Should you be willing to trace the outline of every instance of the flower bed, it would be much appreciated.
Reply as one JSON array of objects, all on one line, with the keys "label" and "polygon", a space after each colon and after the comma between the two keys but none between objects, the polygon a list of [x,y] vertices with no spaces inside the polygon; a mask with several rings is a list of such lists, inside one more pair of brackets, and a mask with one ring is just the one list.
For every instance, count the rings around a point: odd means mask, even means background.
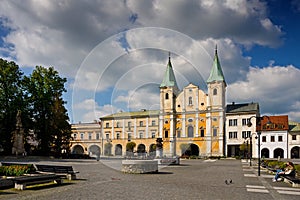
[{"label": "flower bed", "polygon": [[4,166],[0,166],[0,176],[19,176],[30,173],[35,172],[34,166],[31,164],[27,164],[29,165],[16,165]]}]

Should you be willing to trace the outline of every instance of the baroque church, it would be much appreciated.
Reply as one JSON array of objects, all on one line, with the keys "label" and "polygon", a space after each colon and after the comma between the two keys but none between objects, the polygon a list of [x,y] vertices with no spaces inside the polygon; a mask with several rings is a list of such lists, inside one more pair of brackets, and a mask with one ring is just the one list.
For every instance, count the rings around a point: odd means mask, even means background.
[{"label": "baroque church", "polygon": [[160,86],[160,110],[145,110],[130,112],[123,112],[117,113],[100,118],[102,126],[102,148],[104,151],[100,154],[109,155],[117,155],[124,156],[129,152],[135,152],[138,154],[144,154],[155,155],[156,150],[156,141],[161,141],[162,145],[162,156],[194,156],[223,156],[225,147],[224,132],[226,100],[225,102],[226,90],[226,84],[218,56],[216,47],[209,78],[206,80],[208,91],[200,90],[198,86],[191,83],[179,91],[170,56],[168,61],[165,73]]}]

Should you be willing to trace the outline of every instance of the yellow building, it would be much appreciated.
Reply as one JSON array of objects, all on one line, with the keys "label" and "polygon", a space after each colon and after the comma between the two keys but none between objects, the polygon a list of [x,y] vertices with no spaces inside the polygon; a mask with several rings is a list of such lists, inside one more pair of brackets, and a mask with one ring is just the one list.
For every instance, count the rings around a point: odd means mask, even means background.
[{"label": "yellow building", "polygon": [[160,86],[160,110],[145,110],[133,112],[121,112],[100,118],[102,125],[102,131],[104,154],[125,156],[128,152],[143,155],[147,153],[155,155],[156,141],[161,139],[163,144],[162,155],[165,156],[185,155],[190,156],[192,155],[205,157],[210,156],[220,156],[224,155],[224,134],[225,112],[225,104],[226,82],[221,67],[216,48],[210,76],[207,81],[207,85],[208,89],[207,93],[194,84],[189,84],[180,91],[177,84],[170,58],[169,59],[163,80]]},{"label": "yellow building", "polygon": [[71,150],[71,154],[82,155],[88,155],[92,157],[97,157],[101,154],[101,150],[104,143],[102,138],[101,129],[99,122],[95,121],[96,122],[88,123],[83,123],[73,124],[71,125],[72,129],[72,138],[73,138],[70,142]]}]

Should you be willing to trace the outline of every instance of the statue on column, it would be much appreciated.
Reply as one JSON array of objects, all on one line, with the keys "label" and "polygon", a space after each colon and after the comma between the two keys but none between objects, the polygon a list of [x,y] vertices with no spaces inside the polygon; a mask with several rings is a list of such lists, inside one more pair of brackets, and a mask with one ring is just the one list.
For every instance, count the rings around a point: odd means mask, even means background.
[{"label": "statue on column", "polygon": [[18,110],[16,118],[16,127],[15,131],[12,132],[13,137],[13,141],[12,154],[17,156],[18,155],[23,155],[25,154],[24,141],[24,130],[22,126],[21,116],[21,112],[22,111]]}]

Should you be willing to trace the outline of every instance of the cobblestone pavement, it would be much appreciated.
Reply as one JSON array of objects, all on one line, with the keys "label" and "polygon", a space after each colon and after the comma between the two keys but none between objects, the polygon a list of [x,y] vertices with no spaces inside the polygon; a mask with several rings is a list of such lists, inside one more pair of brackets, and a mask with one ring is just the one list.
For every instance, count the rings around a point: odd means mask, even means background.
[{"label": "cobblestone pavement", "polygon": [[45,161],[32,160],[26,162],[33,163],[64,165],[72,165],[75,170],[80,172],[77,176],[78,180],[70,181],[65,181],[63,185],[59,186],[41,187],[29,188],[23,191],[19,191],[11,189],[0,191],[0,199],[36,199],[40,200],[57,199],[70,199],[74,200],[79,199],[156,199],[269,199],[287,199],[291,200],[300,198],[300,188],[292,188],[288,183],[271,183],[272,176],[262,169],[260,178],[257,175],[257,166],[250,167],[249,163],[238,160],[224,159],[226,160],[181,160],[181,164],[177,166],[170,166],[159,169],[159,173],[155,174],[125,174],[117,170],[120,160],[108,160],[101,162],[94,160],[43,160]]}]

